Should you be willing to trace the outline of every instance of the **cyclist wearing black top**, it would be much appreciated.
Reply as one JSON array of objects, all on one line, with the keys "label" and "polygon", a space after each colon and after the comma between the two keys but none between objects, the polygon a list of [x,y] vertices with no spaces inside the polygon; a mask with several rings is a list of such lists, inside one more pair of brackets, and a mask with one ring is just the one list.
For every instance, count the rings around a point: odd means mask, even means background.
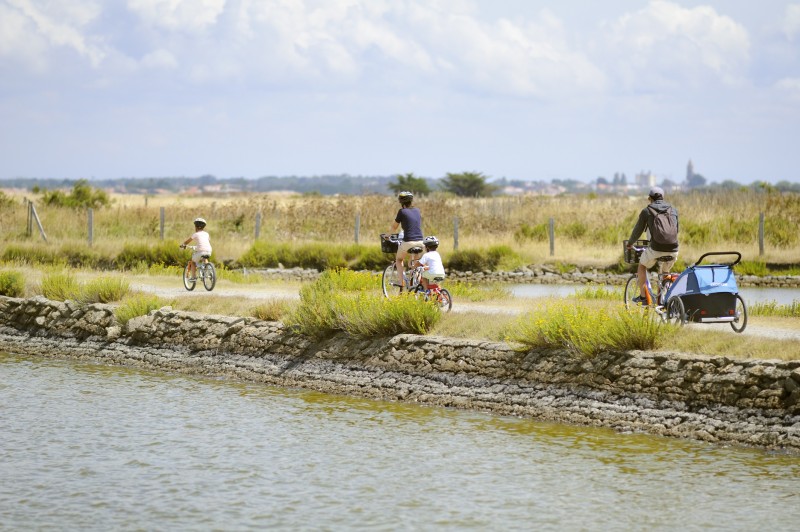
[{"label": "cyclist wearing black top", "polygon": [[403,290],[404,282],[404,260],[408,253],[408,250],[413,247],[423,248],[423,238],[421,214],[417,207],[412,206],[413,198],[413,194],[408,191],[403,191],[397,196],[401,206],[391,227],[389,233],[396,233],[398,228],[402,228],[403,236],[402,242],[400,242],[396,256],[396,265],[401,285],[401,291]]}]

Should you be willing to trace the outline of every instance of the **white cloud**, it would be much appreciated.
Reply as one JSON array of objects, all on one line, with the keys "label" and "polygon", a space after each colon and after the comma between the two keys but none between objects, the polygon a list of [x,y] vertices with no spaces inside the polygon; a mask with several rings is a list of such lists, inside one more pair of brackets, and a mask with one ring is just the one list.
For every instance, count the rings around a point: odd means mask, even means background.
[{"label": "white cloud", "polygon": [[214,25],[225,8],[225,0],[128,0],[127,4],[129,9],[141,17],[144,21],[152,26],[172,30],[194,32],[202,31]]},{"label": "white cloud", "polygon": [[659,87],[704,86],[714,81],[726,84],[735,84],[742,81],[749,60],[750,40],[746,29],[729,17],[718,14],[712,7],[704,6],[686,8],[669,1],[655,0],[642,10],[622,16],[614,23],[604,28],[604,37],[608,42],[609,69],[615,72],[626,86],[635,90],[651,90]]},{"label": "white cloud", "polygon": [[800,4],[791,4],[786,7],[785,14],[785,18],[783,24],[783,30],[788,39],[792,40],[800,35]]},{"label": "white cloud", "polygon": [[[4,19],[9,18],[10,22],[3,22],[3,39],[6,48],[18,52],[21,56],[30,60],[35,68],[43,69],[46,62],[45,51],[52,47],[63,47],[71,49],[87,59],[94,67],[98,66],[106,54],[102,47],[84,35],[84,30],[99,14],[101,10],[98,3],[86,0],[82,2],[63,2],[44,0],[4,0],[6,6]],[[19,28],[24,28],[24,33],[19,32]]]},{"label": "white cloud", "polygon": [[174,55],[167,50],[159,49],[146,55],[142,59],[142,65],[149,68],[166,69],[174,69],[178,67],[178,62]]},{"label": "white cloud", "polygon": [[785,78],[776,83],[776,88],[786,93],[795,98],[800,99],[800,78]]}]

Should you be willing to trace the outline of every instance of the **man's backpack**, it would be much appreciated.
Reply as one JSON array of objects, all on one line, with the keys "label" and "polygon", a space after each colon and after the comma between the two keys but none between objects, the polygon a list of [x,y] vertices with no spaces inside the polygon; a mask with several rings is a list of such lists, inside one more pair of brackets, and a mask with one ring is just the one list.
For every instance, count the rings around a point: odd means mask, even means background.
[{"label": "man's backpack", "polygon": [[671,205],[667,210],[660,211],[648,205],[648,209],[652,217],[652,222],[650,239],[657,244],[668,246],[678,245],[678,224],[677,213]]}]

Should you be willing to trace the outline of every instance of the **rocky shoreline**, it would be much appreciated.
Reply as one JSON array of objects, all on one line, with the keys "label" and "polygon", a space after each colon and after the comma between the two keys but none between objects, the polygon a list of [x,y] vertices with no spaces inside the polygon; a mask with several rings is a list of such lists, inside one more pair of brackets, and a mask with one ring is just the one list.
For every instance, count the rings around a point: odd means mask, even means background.
[{"label": "rocky shoreline", "polygon": [[[560,272],[552,267],[540,265],[533,265],[510,271],[497,271],[467,272],[447,271],[448,279],[469,282],[493,282],[523,284],[579,284],[624,285],[632,273],[619,274],[607,272],[593,268],[582,270],[576,268],[568,272]],[[741,287],[784,288],[800,288],[800,276],[771,276],[737,275],[737,284]],[[271,268],[267,269],[244,269],[246,273],[260,274],[267,279],[308,281],[317,278],[320,272],[314,269],[292,268]]]},{"label": "rocky shoreline", "polygon": [[800,454],[800,361],[737,360],[725,357],[690,356],[678,353],[610,352],[590,359],[559,351],[516,351],[506,344],[415,335],[359,340],[342,334],[320,341],[288,331],[279,323],[246,318],[175,311],[167,307],[120,324],[111,305],[54,302],[41,297],[26,299],[0,297],[0,349],[14,353],[82,359],[182,373],[208,375],[357,396],[477,410],[571,424],[608,427],[621,431],[633,431],[726,444],[738,444]]}]

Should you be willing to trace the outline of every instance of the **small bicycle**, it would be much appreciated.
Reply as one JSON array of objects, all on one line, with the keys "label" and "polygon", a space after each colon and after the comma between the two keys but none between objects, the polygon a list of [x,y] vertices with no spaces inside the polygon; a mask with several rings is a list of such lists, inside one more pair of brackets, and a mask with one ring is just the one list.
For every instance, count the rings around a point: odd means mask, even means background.
[{"label": "small bicycle", "polygon": [[[624,292],[624,302],[626,308],[646,307],[651,308],[665,321],[678,323],[682,325],[685,323],[685,314],[679,301],[667,301],[666,297],[672,285],[679,276],[677,273],[661,272],[664,264],[675,260],[675,256],[662,256],[657,259],[659,273],[655,293],[651,281],[651,273],[647,272],[645,286],[645,302],[641,304],[634,303],[633,298],[639,295],[638,276],[636,272],[631,275],[626,284]],[[629,251],[627,247],[627,241],[623,241],[625,261],[630,264],[638,264],[642,253],[650,242],[646,240],[638,240]]]},{"label": "small bicycle", "polygon": [[[192,262],[191,257],[185,267],[183,273],[183,283],[186,290],[190,291],[194,290],[198,278],[202,280],[203,285],[207,291],[213,290],[215,286],[217,277],[214,265],[209,261],[210,255],[203,253],[201,262],[197,264],[196,271],[196,277],[190,277],[190,266]],[[197,246],[189,246],[181,245],[180,248],[187,248],[192,250],[196,250]]]},{"label": "small bicycle", "polygon": [[[452,296],[448,290],[440,287],[438,283],[444,280],[444,277],[433,277],[434,284],[429,282],[427,291],[420,283],[415,289],[415,294],[423,296],[425,301],[435,301],[436,303],[442,311],[449,312],[452,308]],[[416,276],[418,279],[421,275],[421,268],[416,268],[417,271]]]},{"label": "small bicycle", "polygon": [[[384,296],[388,297],[399,294],[403,285],[408,292],[414,292],[420,287],[421,277],[418,271],[410,266],[419,256],[422,252],[422,247],[411,247],[408,252],[409,260],[409,264],[404,267],[404,283],[400,283],[400,277],[393,255],[392,261],[384,270],[382,276],[382,288]],[[385,234],[380,235],[382,252],[388,254],[395,254],[399,246],[399,236],[396,234],[391,234],[387,240]]]}]

